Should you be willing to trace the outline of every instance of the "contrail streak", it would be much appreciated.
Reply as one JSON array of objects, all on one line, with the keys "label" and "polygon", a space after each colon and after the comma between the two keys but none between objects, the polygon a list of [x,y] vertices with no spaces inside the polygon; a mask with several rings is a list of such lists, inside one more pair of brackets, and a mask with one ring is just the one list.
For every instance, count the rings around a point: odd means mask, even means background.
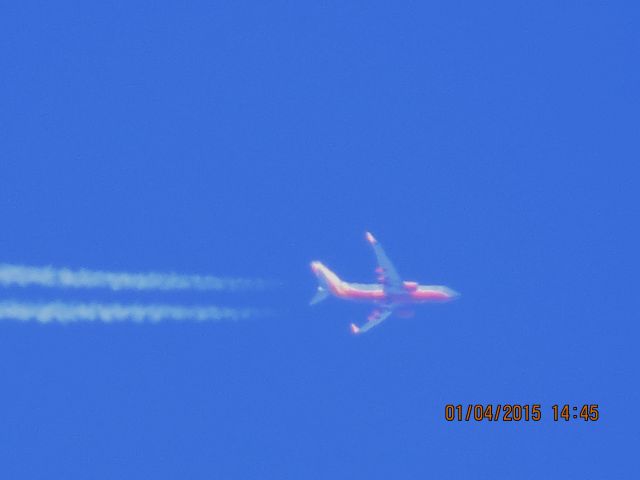
[{"label": "contrail streak", "polygon": [[0,286],[37,286],[55,288],[102,288],[114,290],[166,290],[221,291],[261,290],[274,286],[273,282],[259,279],[228,278],[202,275],[184,275],[172,273],[135,273],[96,271],[83,269],[75,270],[64,268],[42,267],[34,267],[6,264],[0,264]]},{"label": "contrail streak", "polygon": [[176,322],[189,321],[199,322],[228,320],[232,321],[241,320],[268,314],[266,310],[247,308],[230,308],[211,306],[186,306],[121,304],[113,303],[106,304],[94,303],[64,303],[60,302],[44,303],[24,303],[13,301],[0,302],[0,320],[13,320],[25,322],[34,321],[41,323],[52,323],[101,322],[106,323],[123,322],[146,323],[156,323],[164,321],[172,321]]}]

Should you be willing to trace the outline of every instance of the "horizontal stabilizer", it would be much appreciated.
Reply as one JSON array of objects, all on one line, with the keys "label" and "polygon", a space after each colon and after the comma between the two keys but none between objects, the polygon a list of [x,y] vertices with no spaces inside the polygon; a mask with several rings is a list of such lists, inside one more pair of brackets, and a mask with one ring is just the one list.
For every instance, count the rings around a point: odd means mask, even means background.
[{"label": "horizontal stabilizer", "polygon": [[314,305],[324,300],[329,296],[329,292],[323,287],[322,286],[318,286],[316,293],[310,301],[310,305]]}]

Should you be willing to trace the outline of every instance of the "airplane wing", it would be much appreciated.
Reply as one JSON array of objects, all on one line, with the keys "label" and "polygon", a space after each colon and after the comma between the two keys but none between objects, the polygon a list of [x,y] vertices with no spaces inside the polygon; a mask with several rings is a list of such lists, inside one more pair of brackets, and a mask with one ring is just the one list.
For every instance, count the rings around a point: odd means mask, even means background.
[{"label": "airplane wing", "polygon": [[366,232],[366,238],[373,248],[378,266],[376,270],[379,276],[379,281],[383,284],[384,289],[387,293],[396,294],[404,293],[404,289],[402,280],[391,261],[390,261],[382,247],[370,232]]},{"label": "airplane wing", "polygon": [[390,309],[379,310],[375,310],[370,314],[367,322],[361,327],[356,326],[355,324],[351,324],[351,329],[354,334],[358,334],[366,332],[383,321],[390,316],[393,310],[389,308]]}]

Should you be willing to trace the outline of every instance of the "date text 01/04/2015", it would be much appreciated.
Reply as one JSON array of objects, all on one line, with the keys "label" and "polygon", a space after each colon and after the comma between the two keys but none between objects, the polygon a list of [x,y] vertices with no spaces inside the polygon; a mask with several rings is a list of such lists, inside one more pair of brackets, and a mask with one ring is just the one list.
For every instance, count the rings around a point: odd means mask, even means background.
[{"label": "date text 01/04/2015", "polygon": [[[543,416],[541,404],[471,404],[463,405],[446,404],[445,409],[445,420],[450,422],[455,421],[496,421],[511,422],[525,421],[539,422]],[[573,406],[569,404],[560,405],[555,403],[551,408],[553,421],[569,420],[597,421],[600,417],[598,404],[585,404]]]}]

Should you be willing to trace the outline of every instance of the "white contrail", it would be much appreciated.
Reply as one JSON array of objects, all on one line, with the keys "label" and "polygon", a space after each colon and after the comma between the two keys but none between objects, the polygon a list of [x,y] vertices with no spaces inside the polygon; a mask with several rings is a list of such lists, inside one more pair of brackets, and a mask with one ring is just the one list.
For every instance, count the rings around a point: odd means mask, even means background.
[{"label": "white contrail", "polygon": [[259,290],[272,287],[273,283],[265,280],[257,279],[229,278],[201,275],[184,275],[172,273],[135,273],[96,271],[83,269],[75,270],[64,268],[42,267],[34,267],[6,264],[0,264],[0,286],[36,286],[58,288],[104,288],[114,290],[179,290],[220,291]]},{"label": "white contrail", "polygon": [[34,321],[42,323],[51,323],[100,322],[109,323],[118,322],[155,323],[163,321],[192,321],[196,322],[230,320],[241,320],[269,314],[266,310],[247,308],[231,308],[211,306],[187,306],[122,304],[112,303],[107,304],[93,303],[64,303],[60,302],[44,303],[25,303],[14,301],[0,302],[0,320]]}]

